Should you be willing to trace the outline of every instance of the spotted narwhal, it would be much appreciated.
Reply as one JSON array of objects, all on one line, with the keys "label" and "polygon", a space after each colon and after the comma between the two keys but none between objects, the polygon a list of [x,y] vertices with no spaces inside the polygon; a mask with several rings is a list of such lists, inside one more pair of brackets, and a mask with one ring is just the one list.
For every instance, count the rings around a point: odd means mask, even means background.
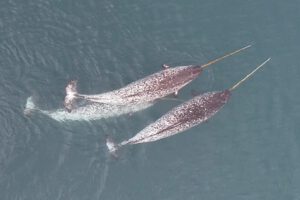
[{"label": "spotted narwhal", "polygon": [[139,103],[151,102],[157,99],[165,97],[171,94],[177,94],[179,90],[196,78],[200,75],[204,68],[208,67],[208,66],[235,54],[252,46],[250,45],[247,46],[230,53],[229,53],[206,64],[202,65],[196,65],[180,66],[172,68],[166,65],[162,65],[165,69],[136,81],[129,84],[119,89],[118,89],[100,94],[91,95],[81,94],[77,93],[77,81],[72,81],[67,85],[66,90],[66,95],[64,104],[66,109],[70,112],[72,109],[74,100],[79,98],[87,100],[94,102],[111,104],[118,105],[125,105]]},{"label": "spotted narwhal", "polygon": [[128,114],[142,110],[143,110],[151,106],[153,104],[150,102],[146,102],[146,103],[126,105],[127,106],[105,104],[93,102],[87,102],[83,105],[75,107],[72,112],[67,112],[65,108],[61,108],[50,110],[45,110],[40,108],[35,105],[32,97],[29,97],[27,100],[24,111],[25,116],[31,115],[34,112],[43,114],[55,120],[60,122],[73,121],[86,121],[97,120],[105,118],[116,117],[121,115]]},{"label": "spotted narwhal", "polygon": [[237,83],[229,89],[223,91],[219,91],[209,92],[199,95],[189,100],[174,108],[154,122],[146,127],[138,133],[133,137],[118,144],[114,143],[111,138],[107,138],[106,144],[110,152],[113,154],[121,147],[125,145],[132,144],[144,143],[156,141],[179,133],[198,125],[207,120],[216,114],[228,101],[231,95],[231,92],[239,86],[243,82],[247,79],[270,60],[269,58],[257,67],[250,73],[244,78]]}]

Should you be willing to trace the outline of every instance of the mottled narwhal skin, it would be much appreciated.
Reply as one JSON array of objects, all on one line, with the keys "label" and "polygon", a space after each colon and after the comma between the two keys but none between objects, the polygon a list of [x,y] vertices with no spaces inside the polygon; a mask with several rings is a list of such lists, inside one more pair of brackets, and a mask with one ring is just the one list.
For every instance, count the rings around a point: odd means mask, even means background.
[{"label": "mottled narwhal skin", "polygon": [[96,103],[94,102],[89,102],[82,106],[79,106],[73,109],[72,112],[67,112],[64,108],[60,108],[52,110],[44,110],[38,107],[33,101],[33,97],[29,97],[27,100],[24,111],[24,115],[28,116],[35,112],[41,113],[48,116],[57,121],[61,122],[72,121],[86,121],[97,120],[105,118],[109,118],[140,111],[152,106],[152,103],[133,104],[125,106]]},{"label": "mottled narwhal skin", "polygon": [[229,90],[226,90],[221,92],[210,92],[197,96],[190,100],[174,108],[153,123],[149,125],[134,136],[130,139],[125,141],[120,144],[121,146],[127,144],[136,144],[140,143],[151,142],[165,138],[176,134],[182,132],[195,126],[205,121],[210,118],[220,110],[223,105],[227,103],[231,94]]},{"label": "mottled narwhal skin", "polygon": [[268,62],[269,62],[271,58],[269,58],[258,66],[250,73],[227,90],[221,91],[208,92],[197,96],[186,102],[174,108],[165,114],[153,123],[149,125],[142,130],[133,137],[118,144],[115,144],[109,137],[106,141],[107,146],[111,154],[115,154],[118,149],[124,145],[131,144],[136,144],[156,141],[177,134],[193,127],[200,124],[209,119],[217,113],[228,101],[230,99],[231,93],[234,90],[241,84],[254,74],[254,73]]},{"label": "mottled narwhal skin", "polygon": [[228,57],[236,54],[252,46],[250,45],[244,47],[224,55],[203,65],[194,65],[180,66],[172,68],[166,65],[162,65],[165,69],[141,79],[131,83],[119,89],[104,93],[100,94],[92,95],[78,94],[76,87],[76,81],[72,81],[66,88],[65,107],[71,113],[73,101],[77,98],[82,98],[93,102],[104,103],[115,105],[128,105],[132,104],[141,103],[152,102],[156,100],[167,96],[171,94],[177,94],[179,90],[188,84],[200,75],[203,69],[224,59]]},{"label": "mottled narwhal skin", "polygon": [[145,77],[129,84],[119,89],[107,92],[101,94],[91,95],[77,94],[76,87],[76,83],[77,82],[73,81],[67,86],[66,91],[67,95],[65,99],[65,106],[67,109],[71,109],[71,104],[74,97],[78,97],[95,102],[102,103],[121,105],[126,105],[130,104],[137,103],[151,102],[155,100],[169,95],[177,92],[186,85],[199,76],[202,71],[201,66],[193,65],[187,66],[182,66],[171,68],[167,68],[151,75]]},{"label": "mottled narwhal skin", "polygon": [[228,101],[231,95],[231,93],[228,89],[220,92],[210,92],[199,95],[184,103],[174,108],[154,122],[146,127],[135,135],[135,136],[118,144],[114,143],[111,138],[108,137],[106,140],[106,144],[111,154],[116,156],[116,151],[121,147],[125,145],[152,142],[177,134],[198,125],[207,120],[217,113]]}]

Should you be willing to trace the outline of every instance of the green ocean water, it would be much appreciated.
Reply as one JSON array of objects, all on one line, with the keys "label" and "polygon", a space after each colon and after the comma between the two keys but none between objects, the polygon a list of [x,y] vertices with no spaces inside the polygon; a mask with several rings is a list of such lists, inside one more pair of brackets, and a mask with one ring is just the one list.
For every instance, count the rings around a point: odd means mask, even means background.
[{"label": "green ocean water", "polygon": [[[191,199],[288,200],[300,200],[300,138],[299,134],[300,104],[300,46],[300,2],[295,0],[288,1],[270,0],[184,1],[89,0],[85,1],[1,0],[0,5],[0,167],[0,199],[7,200],[48,200],[139,199],[168,199],[172,200]],[[173,66],[196,64],[204,64],[228,52],[252,43],[252,48],[212,66],[179,93],[179,98],[185,100],[192,98],[191,91],[201,93],[229,88],[267,58],[272,57],[271,61],[253,77],[234,92],[231,99],[218,114],[207,122],[183,133],[157,142],[126,147],[120,153],[119,159],[112,159],[108,154],[105,144],[105,133],[120,141],[130,138],[144,127],[158,118],[180,102],[164,100],[147,109],[136,113],[100,120],[62,123],[38,113],[26,118],[23,113],[26,100],[31,95],[39,107],[46,110],[61,108],[63,104],[65,86],[72,79],[77,79],[81,93],[94,94],[116,89],[145,76],[160,70],[163,63]]]}]

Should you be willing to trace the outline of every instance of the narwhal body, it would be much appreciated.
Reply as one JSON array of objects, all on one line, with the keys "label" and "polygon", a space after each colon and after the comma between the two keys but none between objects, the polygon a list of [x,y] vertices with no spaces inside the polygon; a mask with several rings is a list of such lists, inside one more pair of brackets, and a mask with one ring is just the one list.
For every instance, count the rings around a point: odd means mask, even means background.
[{"label": "narwhal body", "polygon": [[151,102],[157,99],[165,97],[171,94],[177,94],[179,90],[188,84],[200,75],[204,68],[221,60],[227,57],[235,54],[241,51],[250,47],[252,45],[249,45],[240,49],[225,55],[208,63],[204,65],[193,65],[173,67],[164,66],[165,69],[131,83],[119,89],[99,94],[92,95],[80,94],[77,91],[77,85],[76,81],[72,81],[68,84],[66,88],[65,107],[68,111],[72,111],[72,105],[74,100],[79,98],[94,102],[110,104],[117,105],[124,105],[140,103]]},{"label": "narwhal body", "polygon": [[191,99],[172,109],[167,113],[157,120],[143,129],[133,137],[118,144],[114,144],[111,139],[107,139],[107,146],[110,152],[113,153],[121,147],[128,144],[134,144],[150,142],[156,141],[179,133],[198,125],[207,120],[213,116],[227,103],[230,98],[232,91],[249,77],[253,74],[261,67],[271,59],[268,59],[260,65],[243,79],[229,89],[223,91],[209,92],[199,95]]},{"label": "narwhal body", "polygon": [[119,89],[107,92],[100,94],[91,95],[77,94],[77,85],[76,81],[71,81],[66,88],[65,106],[68,107],[74,98],[79,98],[90,101],[94,102],[110,104],[115,105],[123,105],[134,104],[139,103],[150,102],[155,100],[169,95],[178,91],[197,77],[202,71],[201,66],[179,66],[181,67],[168,68],[131,83]]},{"label": "narwhal body", "polygon": [[33,112],[41,113],[55,120],[60,122],[73,121],[86,121],[97,120],[106,118],[115,117],[126,114],[128,114],[142,110],[146,109],[153,104],[149,102],[140,104],[135,104],[123,106],[117,105],[104,104],[92,102],[87,102],[85,105],[79,106],[73,109],[72,112],[67,112],[65,108],[61,108],[50,110],[45,110],[38,107],[35,104],[31,96],[27,100],[24,111],[24,115],[29,115]]}]

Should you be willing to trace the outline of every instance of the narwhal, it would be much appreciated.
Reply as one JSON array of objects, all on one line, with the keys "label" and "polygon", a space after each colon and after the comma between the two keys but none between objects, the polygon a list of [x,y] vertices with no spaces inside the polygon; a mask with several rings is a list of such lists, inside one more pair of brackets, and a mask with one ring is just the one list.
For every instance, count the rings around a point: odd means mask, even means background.
[{"label": "narwhal", "polygon": [[270,59],[269,58],[257,67],[250,73],[241,80],[235,84],[230,88],[223,91],[218,91],[208,92],[197,96],[188,101],[185,102],[169,111],[157,120],[143,129],[139,132],[133,137],[118,144],[114,143],[111,138],[108,137],[106,140],[106,144],[110,152],[114,155],[117,150],[121,147],[125,145],[131,145],[135,144],[151,142],[159,140],[179,133],[198,125],[214,116],[229,100],[232,92],[242,83],[246,80],[252,75],[260,68],[266,64]]},{"label": "narwhal", "polygon": [[75,121],[86,121],[97,120],[107,118],[115,117],[140,111],[145,109],[151,106],[153,103],[149,102],[138,104],[133,104],[125,106],[119,105],[114,105],[106,104],[91,102],[85,102],[85,104],[78,106],[71,112],[66,111],[63,107],[51,110],[42,109],[35,104],[31,95],[27,100],[24,111],[25,116],[31,115],[33,112],[37,113],[41,113],[55,120],[60,122]]},{"label": "narwhal", "polygon": [[202,65],[197,65],[179,66],[173,68],[163,64],[164,69],[151,75],[145,77],[129,84],[119,89],[114,90],[107,92],[99,94],[92,95],[80,94],[77,91],[77,81],[72,81],[67,85],[66,90],[66,95],[64,103],[65,108],[70,112],[73,108],[73,104],[75,99],[83,99],[94,102],[110,104],[117,105],[124,105],[140,103],[151,102],[157,99],[165,97],[171,94],[177,94],[179,90],[196,78],[197,78],[206,67],[224,59],[252,46],[249,45],[242,48],[227,54],[223,56],[211,61],[206,64]]}]

